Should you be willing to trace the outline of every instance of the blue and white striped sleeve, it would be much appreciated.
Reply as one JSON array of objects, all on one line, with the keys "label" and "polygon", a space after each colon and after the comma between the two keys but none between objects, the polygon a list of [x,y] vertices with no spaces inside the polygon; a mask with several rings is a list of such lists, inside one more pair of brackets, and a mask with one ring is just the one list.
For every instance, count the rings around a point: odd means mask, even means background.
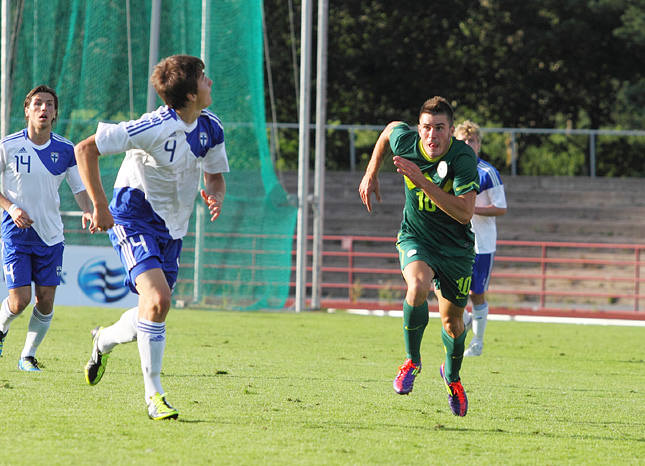
[{"label": "blue and white striped sleeve", "polygon": [[95,141],[100,154],[102,155],[106,155],[122,153],[135,147],[126,129],[127,122],[122,122],[118,124],[99,123],[96,133]]}]

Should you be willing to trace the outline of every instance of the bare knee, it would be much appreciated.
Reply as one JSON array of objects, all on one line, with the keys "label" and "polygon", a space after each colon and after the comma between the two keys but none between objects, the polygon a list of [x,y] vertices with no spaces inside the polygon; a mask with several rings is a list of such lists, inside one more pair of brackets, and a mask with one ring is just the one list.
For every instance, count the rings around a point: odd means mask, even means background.
[{"label": "bare knee", "polygon": [[29,305],[31,300],[29,300],[19,297],[9,300],[9,307],[10,311],[14,314],[19,314],[24,311],[25,308]]},{"label": "bare knee", "polygon": [[27,290],[22,288],[18,288],[10,290],[8,299],[8,303],[10,311],[14,314],[20,314],[30,304],[31,300],[31,287]]},{"label": "bare knee", "polygon": [[146,297],[141,297],[145,305],[140,307],[140,316],[146,319],[158,322],[164,321],[167,315],[171,305],[171,295],[161,292],[156,292],[154,293],[149,293]]},{"label": "bare knee", "polygon": [[56,287],[36,287],[36,306],[38,310],[41,314],[46,315],[50,314],[53,310],[55,295]]},{"label": "bare knee", "polygon": [[157,294],[154,298],[153,303],[153,309],[155,314],[165,317],[169,310],[170,309],[171,301],[170,295],[161,294]]},{"label": "bare knee", "polygon": [[483,304],[486,300],[485,295],[485,293],[478,294],[476,293],[471,292],[470,295],[471,300],[474,306],[475,305],[479,305]]},{"label": "bare knee", "polygon": [[459,335],[463,332],[464,327],[463,323],[463,319],[460,326],[458,324],[455,320],[456,319],[446,319],[443,324],[445,329],[448,334],[454,337],[458,336]]},{"label": "bare knee", "polygon": [[406,296],[406,300],[410,305],[414,306],[418,306],[427,300],[428,295],[431,290],[431,284],[420,279],[415,278],[410,280],[408,284]]},{"label": "bare knee", "polygon": [[463,321],[463,311],[461,316],[454,313],[447,315],[442,316],[442,322],[443,326],[446,331],[451,337],[456,338],[460,336],[464,332],[465,328]]}]

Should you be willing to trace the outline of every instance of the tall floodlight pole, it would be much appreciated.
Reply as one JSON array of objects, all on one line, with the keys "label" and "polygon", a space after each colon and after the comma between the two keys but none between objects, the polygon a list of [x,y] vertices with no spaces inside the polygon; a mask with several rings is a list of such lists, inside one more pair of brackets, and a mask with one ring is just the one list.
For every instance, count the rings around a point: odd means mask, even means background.
[{"label": "tall floodlight pole", "polygon": [[[160,27],[161,5],[161,0],[153,0],[152,3],[151,15],[150,36],[149,65],[149,70],[148,77],[151,77],[155,66],[159,59],[159,39]],[[148,87],[147,102],[147,112],[153,111],[156,107],[156,93],[153,87],[149,83]]]},{"label": "tall floodlight pole", "polygon": [[10,0],[2,0],[1,41],[0,50],[1,60],[0,95],[0,138],[5,136],[9,133],[10,93],[10,70],[11,52],[9,48],[10,44],[10,14],[11,4]]},{"label": "tall floodlight pole", "polygon": [[300,84],[299,121],[299,159],[298,184],[297,248],[296,267],[296,288],[295,311],[300,312],[305,308],[306,300],[306,288],[307,270],[306,266],[307,246],[308,214],[308,192],[309,160],[310,91],[311,61],[311,46],[312,4],[311,0],[303,0],[302,4],[301,25],[301,51]]},{"label": "tall floodlight pole", "polygon": [[318,9],[317,65],[316,70],[316,122],[315,145],[315,165],[314,198],[315,203],[314,218],[312,276],[312,292],[311,305],[312,309],[319,309],[321,305],[322,275],[322,255],[323,251],[325,183],[326,127],[326,95],[327,73],[327,46],[328,0],[319,0]]}]

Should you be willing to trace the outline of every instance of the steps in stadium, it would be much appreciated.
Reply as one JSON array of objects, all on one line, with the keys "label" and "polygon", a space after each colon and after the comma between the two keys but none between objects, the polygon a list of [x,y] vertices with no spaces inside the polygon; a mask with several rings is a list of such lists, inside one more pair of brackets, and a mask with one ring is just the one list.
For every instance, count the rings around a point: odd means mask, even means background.
[{"label": "steps in stadium", "polygon": [[[507,177],[503,178],[509,206],[506,215],[498,218],[498,239],[503,240],[619,244],[641,244],[645,242],[645,180],[639,179],[544,177]],[[327,172],[325,182],[325,206],[324,235],[335,235],[395,237],[400,224],[404,199],[403,185],[399,174],[382,172],[379,176],[383,204],[374,204],[372,213],[367,212],[358,195],[358,188],[363,173]],[[361,252],[380,254],[372,258],[362,258],[359,266],[376,271],[373,275],[368,273],[360,276],[361,283],[378,283],[391,281],[376,272],[381,268],[398,269],[398,258],[384,257],[383,253],[393,254],[395,250],[392,243],[363,242]],[[298,189],[297,172],[279,173],[286,191],[295,195]],[[330,255],[325,257],[325,266],[330,269],[347,267],[347,259]],[[325,272],[324,281],[334,283],[347,281],[346,272]],[[348,289],[329,287],[327,299],[347,299]],[[496,304],[505,303],[512,307],[521,296],[497,295]],[[377,291],[364,289],[362,298],[381,300]],[[506,279],[503,288],[526,288],[525,284]],[[398,275],[392,277],[391,283],[402,286],[403,282]],[[577,301],[566,306],[585,306]],[[618,301],[613,307],[628,305]],[[313,178],[309,184],[313,191]],[[599,291],[593,287],[589,293]],[[534,301],[523,304],[533,306]],[[309,234],[313,231],[310,225]]]},{"label": "steps in stadium", "polygon": [[[509,206],[506,215],[498,218],[498,239],[506,240],[617,243],[640,243],[644,241],[645,223],[645,180],[637,178],[539,177],[517,177],[505,176],[503,179]],[[367,212],[358,195],[358,188],[363,172],[328,172],[325,178],[325,206],[324,235],[394,236],[399,228],[404,198],[404,193],[400,174],[380,172],[379,178],[383,202],[379,204],[374,203],[372,213]],[[281,172],[279,176],[287,193],[298,194],[297,172]],[[309,185],[313,191],[313,177]]]}]

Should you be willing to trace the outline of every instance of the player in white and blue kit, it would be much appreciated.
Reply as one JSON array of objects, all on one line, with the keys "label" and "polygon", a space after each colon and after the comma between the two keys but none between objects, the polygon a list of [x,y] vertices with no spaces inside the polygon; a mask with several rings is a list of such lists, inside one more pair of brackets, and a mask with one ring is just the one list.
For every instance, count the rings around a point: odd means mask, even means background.
[{"label": "player in white and blue kit", "polygon": [[56,92],[48,86],[41,85],[31,90],[24,101],[26,128],[0,140],[0,170],[2,181],[2,191],[0,195],[0,205],[3,209],[1,230],[3,246],[3,269],[9,296],[2,301],[0,308],[0,356],[3,350],[4,341],[12,322],[30,304],[32,296],[31,283],[35,284],[35,303],[29,323],[25,345],[18,363],[19,369],[25,371],[40,371],[39,363],[35,357],[36,351],[50,327],[56,289],[61,280],[64,244],[63,225],[60,213],[60,199],[58,190],[64,178],[69,185],[79,206],[84,212],[82,220],[84,229],[88,221],[92,232],[91,203],[79,175],[72,143],[51,130],[57,117],[58,99]]},{"label": "player in white and blue kit", "polygon": [[[166,105],[133,121],[116,124],[99,124],[96,134],[78,144],[76,151],[80,172],[94,206],[93,219],[98,230],[109,231],[110,238],[127,272],[126,284],[139,296],[138,306],[125,312],[117,323],[105,328],[99,327],[93,330],[93,351],[85,370],[86,382],[93,386],[102,379],[109,354],[117,344],[138,341],[149,417],[155,420],[177,418],[179,412],[168,403],[160,378],[166,335],[165,320],[171,304],[171,294],[177,279],[182,240],[186,233],[203,171],[205,189],[200,192],[208,207],[212,221],[219,216],[226,189],[223,173],[229,171],[222,124],[214,114],[206,109],[211,103],[211,81],[204,73],[204,63],[198,58],[185,55],[175,55],[162,60],[155,68],[150,81]],[[115,182],[112,200],[109,205],[101,183],[98,156],[127,152]]]},{"label": "player in white and blue kit", "polygon": [[480,193],[476,196],[475,213],[471,221],[475,236],[475,249],[476,255],[473,272],[470,295],[473,306],[472,315],[464,311],[464,322],[468,327],[472,327],[473,336],[469,346],[464,352],[464,356],[480,356],[483,351],[483,340],[489,309],[485,294],[488,289],[495,256],[497,238],[496,217],[505,214],[507,207],[504,187],[499,172],[489,163],[479,157],[481,146],[482,136],[478,125],[468,120],[456,127],[455,137],[467,143],[478,156],[478,163],[477,167],[480,178]]}]

